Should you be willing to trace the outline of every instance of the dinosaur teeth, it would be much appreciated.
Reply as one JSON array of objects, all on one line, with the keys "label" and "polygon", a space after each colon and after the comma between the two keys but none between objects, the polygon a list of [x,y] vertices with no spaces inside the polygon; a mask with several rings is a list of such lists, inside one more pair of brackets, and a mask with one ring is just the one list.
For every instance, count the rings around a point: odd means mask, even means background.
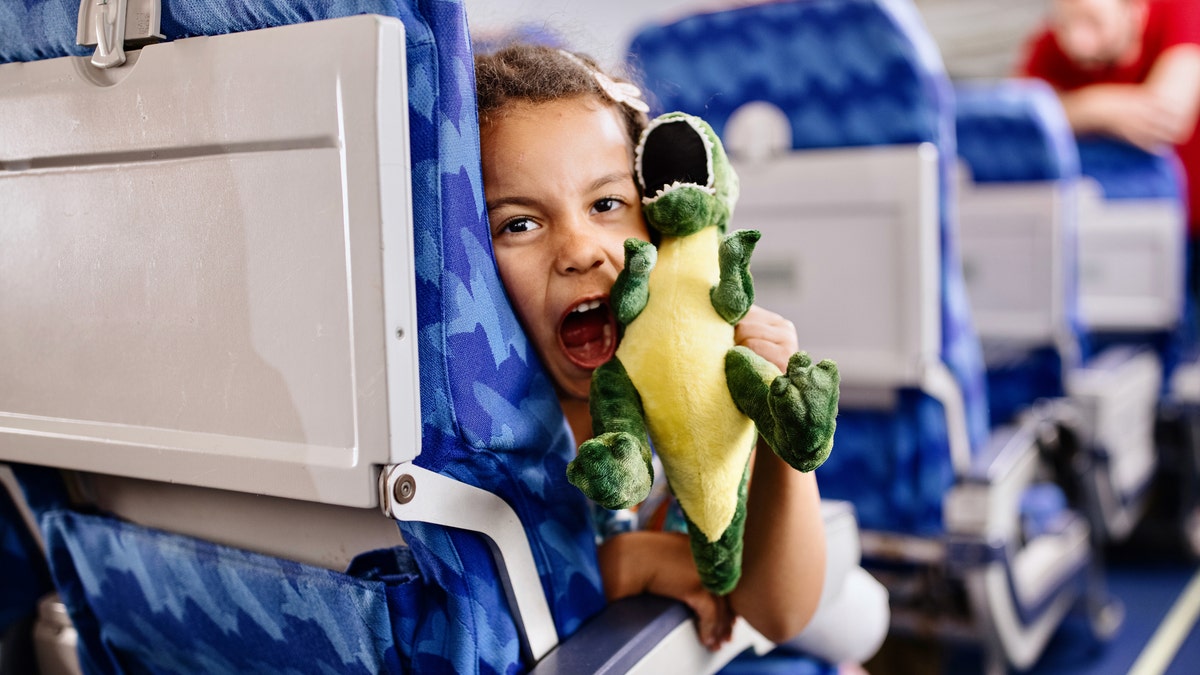
[{"label": "dinosaur teeth", "polygon": [[684,187],[690,187],[698,189],[708,194],[713,195],[717,194],[715,188],[706,186],[691,182],[686,182],[676,181],[661,188],[651,197],[643,197],[643,203],[648,204],[652,203],[669,193]]}]

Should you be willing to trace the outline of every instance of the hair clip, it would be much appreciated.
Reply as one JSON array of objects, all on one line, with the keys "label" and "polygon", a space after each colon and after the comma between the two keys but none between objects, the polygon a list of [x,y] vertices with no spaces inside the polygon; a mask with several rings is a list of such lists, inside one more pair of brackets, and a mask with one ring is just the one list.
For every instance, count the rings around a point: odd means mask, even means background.
[{"label": "hair clip", "polygon": [[649,106],[642,98],[641,90],[631,83],[616,81],[601,71],[592,67],[570,51],[559,49],[560,53],[592,74],[597,84],[607,97],[614,101],[628,106],[633,109],[643,113],[649,113]]}]

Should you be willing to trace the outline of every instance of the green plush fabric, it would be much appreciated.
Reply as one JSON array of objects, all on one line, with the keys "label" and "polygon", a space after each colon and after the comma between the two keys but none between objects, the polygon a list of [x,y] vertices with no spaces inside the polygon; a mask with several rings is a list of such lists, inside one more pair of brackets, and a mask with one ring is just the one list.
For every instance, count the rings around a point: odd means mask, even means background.
[{"label": "green plush fabric", "polygon": [[761,233],[756,230],[739,230],[723,237],[719,253],[719,261],[721,274],[719,284],[711,290],[710,298],[713,306],[720,316],[732,325],[736,325],[746,314],[754,302],[754,292],[753,281],[749,270],[750,260],[756,244],[761,239]]},{"label": "green plush fabric", "polygon": [[[648,399],[661,410],[672,409],[662,401],[683,400],[690,406],[698,393],[727,388],[737,410],[750,419],[773,450],[793,468],[811,472],[825,460],[831,450],[836,423],[839,379],[836,365],[827,359],[816,364],[802,351],[791,357],[786,374],[749,349],[730,345],[723,364],[724,380],[705,387],[698,383],[662,388],[664,398]],[[648,224],[664,247],[712,226],[725,233],[739,193],[738,179],[714,131],[700,119],[671,112],[653,121],[635,151],[637,175],[646,198],[643,209]],[[653,476],[642,395],[634,384],[639,372],[635,352],[621,352],[633,358],[630,372],[617,357],[594,372],[590,404],[596,438],[582,443],[578,457],[568,466],[568,478],[590,498],[608,508],[626,508],[642,501],[647,496]],[[704,522],[701,511],[688,515],[689,535],[694,558],[705,588],[722,595],[735,588],[740,577],[749,472],[749,448],[742,448],[748,455],[739,483],[727,485],[736,495],[736,509],[730,501],[718,528],[732,512],[733,518],[719,535],[706,536],[691,518]],[[701,301],[711,305],[715,325],[734,325],[743,318],[755,300],[749,262],[761,233],[746,229],[721,237],[707,267],[691,265],[690,270],[706,269],[717,282]],[[609,300],[622,330],[650,315],[678,323],[677,313],[644,313],[650,300],[650,273],[657,263],[678,262],[681,254],[657,262],[656,247],[648,243],[630,239],[625,246],[625,270],[618,276]],[[686,361],[690,355],[665,349],[661,368],[669,368],[671,361]],[[714,447],[676,449],[700,458]],[[647,388],[660,387],[656,360],[653,379],[639,381]],[[728,404],[715,404],[722,430]],[[706,249],[704,240],[697,239],[687,256]],[[739,474],[722,469],[730,480],[731,484]],[[745,418],[731,411],[730,422]],[[671,327],[654,334],[672,336]],[[689,305],[695,317],[702,307]],[[685,249],[673,244],[672,253]]]},{"label": "green plush fabric", "polygon": [[744,546],[744,535],[750,470],[748,463],[738,488],[738,505],[733,520],[717,542],[713,543],[709,542],[691,521],[687,519],[690,547],[704,587],[717,595],[729,594],[736,586],[741,576],[741,563]]},{"label": "green plush fabric", "polygon": [[619,360],[615,358],[594,370],[589,399],[594,438],[585,441],[581,446],[577,457],[567,465],[567,479],[588,497],[605,508],[618,509],[628,508],[643,501],[649,494],[653,477],[652,459],[640,397]]},{"label": "green plush fabric", "polygon": [[739,346],[728,351],[726,359],[726,378],[733,400],[740,410],[754,421],[759,431],[777,455],[792,467],[804,472],[813,471],[825,461],[831,452],[835,430],[840,377],[835,363],[827,359],[815,365],[804,351],[790,356],[787,374],[780,374],[776,367],[749,349]]},{"label": "green plush fabric", "polygon": [[657,259],[657,249],[651,243],[632,238],[624,242],[625,260],[623,270],[619,273],[610,294],[610,304],[620,327],[630,324],[644,309],[648,301],[648,288],[649,276]]}]

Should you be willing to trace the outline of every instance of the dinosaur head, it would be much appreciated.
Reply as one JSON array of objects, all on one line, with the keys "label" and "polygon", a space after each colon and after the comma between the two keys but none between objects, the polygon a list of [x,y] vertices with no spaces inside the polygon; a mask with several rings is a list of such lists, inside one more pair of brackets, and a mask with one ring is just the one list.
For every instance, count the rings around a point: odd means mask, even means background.
[{"label": "dinosaur head", "polygon": [[723,232],[729,221],[739,193],[738,180],[719,139],[711,127],[700,118],[675,111],[654,119],[642,135],[635,153],[636,176],[643,193],[643,211],[649,226],[663,235],[674,236],[687,236],[709,226],[716,226]]}]

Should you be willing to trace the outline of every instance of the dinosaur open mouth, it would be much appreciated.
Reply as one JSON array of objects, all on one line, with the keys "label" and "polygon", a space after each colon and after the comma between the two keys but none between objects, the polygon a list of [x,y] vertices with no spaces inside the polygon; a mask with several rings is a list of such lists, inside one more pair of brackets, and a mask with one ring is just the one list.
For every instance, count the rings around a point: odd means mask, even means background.
[{"label": "dinosaur open mouth", "polygon": [[565,315],[559,325],[559,336],[560,344],[566,357],[576,366],[587,369],[594,369],[609,360],[615,351],[616,345],[616,321],[606,301],[599,299],[581,302]]},{"label": "dinosaur open mouth", "polygon": [[642,181],[643,193],[648,201],[681,185],[690,185],[711,189],[713,180],[709,158],[709,148],[703,135],[686,120],[662,122],[647,133],[641,152],[639,177]]}]

